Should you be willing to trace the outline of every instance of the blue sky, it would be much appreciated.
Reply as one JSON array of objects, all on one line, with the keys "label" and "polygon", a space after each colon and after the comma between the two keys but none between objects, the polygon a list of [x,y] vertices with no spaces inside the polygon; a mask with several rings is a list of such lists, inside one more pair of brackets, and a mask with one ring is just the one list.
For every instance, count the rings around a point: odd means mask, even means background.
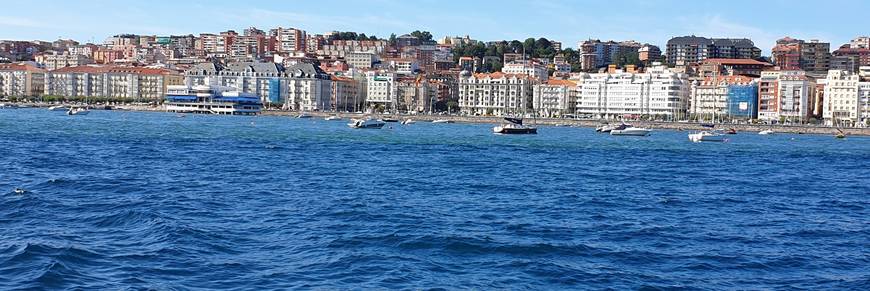
[{"label": "blue sky", "polygon": [[670,37],[691,34],[712,37],[750,37],[767,55],[775,40],[786,35],[798,38],[827,40],[835,48],[856,36],[870,34],[866,13],[870,8],[870,1],[852,0],[805,1],[783,0],[680,1],[676,0],[574,1],[548,0],[456,1],[452,0],[278,1],[228,1],[142,0],[138,1],[78,0],[49,1],[4,1],[0,14],[0,39],[53,40],[59,37],[100,42],[112,34],[127,33],[167,35],[223,31],[229,29],[239,31],[251,25],[263,29],[279,26],[300,28],[312,33],[321,33],[333,30],[361,32],[386,37],[392,32],[400,34],[419,29],[431,31],[437,38],[447,35],[468,35],[479,40],[522,39],[529,37],[544,37],[562,42],[567,47],[575,47],[578,40],[590,38],[622,40],[631,39],[663,46]]}]

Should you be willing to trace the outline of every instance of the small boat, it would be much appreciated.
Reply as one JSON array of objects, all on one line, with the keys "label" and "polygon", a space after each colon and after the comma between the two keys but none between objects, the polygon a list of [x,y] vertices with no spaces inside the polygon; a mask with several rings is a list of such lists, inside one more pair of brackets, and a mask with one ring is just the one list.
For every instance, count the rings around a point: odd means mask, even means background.
[{"label": "small boat", "polygon": [[737,134],[737,133],[736,129],[732,128],[730,128],[724,131],[725,134],[729,134],[734,135],[732,134]]},{"label": "small boat", "polygon": [[644,128],[639,128],[628,125],[623,128],[614,129],[610,131],[610,135],[615,136],[649,136],[652,130]]},{"label": "small boat", "polygon": [[175,115],[179,118],[185,118],[186,116],[186,114],[182,113]]},{"label": "small boat", "polygon": [[432,123],[443,123],[447,124],[454,123],[454,121],[450,120],[442,119],[438,119],[440,120],[433,120]]},{"label": "small boat", "polygon": [[629,124],[622,123],[620,124],[615,125],[609,124],[603,124],[600,126],[596,128],[596,132],[603,133],[610,133],[612,130],[617,129],[624,129],[630,126]]},{"label": "small boat", "polygon": [[28,192],[27,191],[27,190],[20,188],[15,188],[14,191],[15,194],[22,195]]},{"label": "small boat", "polygon": [[701,132],[693,133],[688,135],[689,140],[693,142],[723,142],[727,141],[724,134],[714,131],[699,131]]},{"label": "small boat", "polygon": [[343,119],[339,116],[335,115],[327,117],[323,120],[330,121],[339,121]]},{"label": "small boat", "polygon": [[769,130],[764,130],[758,133],[760,135],[772,135],[776,133],[772,130],[768,129]]},{"label": "small boat", "polygon": [[402,125],[407,125],[414,124],[417,122],[411,119],[407,119],[401,122]]},{"label": "small boat", "polygon": [[312,118],[312,116],[308,114],[303,112],[296,116],[296,118]]},{"label": "small boat", "polygon": [[0,109],[18,109],[21,107],[15,104],[5,103],[0,103]]},{"label": "small boat", "polygon": [[839,139],[843,139],[846,138],[846,134],[842,130],[838,129],[838,131],[835,135],[835,138]]},{"label": "small boat", "polygon": [[384,119],[380,119],[384,122],[395,123],[400,121],[398,119],[390,118],[382,118]]},{"label": "small boat", "polygon": [[511,118],[507,117],[503,120],[507,121],[504,125],[493,127],[493,132],[497,134],[537,134],[537,128],[523,125],[523,119],[519,118]]},{"label": "small boat", "polygon": [[82,107],[72,107],[67,111],[67,115],[85,115],[89,114],[90,111],[86,108]]},{"label": "small boat", "polygon": [[379,129],[383,127],[386,123],[381,120],[376,119],[368,117],[370,118],[351,120],[353,121],[347,125],[350,127],[356,129]]},{"label": "small boat", "polygon": [[50,111],[67,111],[70,109],[66,106],[62,105],[55,105],[57,106],[52,106],[47,109]]}]

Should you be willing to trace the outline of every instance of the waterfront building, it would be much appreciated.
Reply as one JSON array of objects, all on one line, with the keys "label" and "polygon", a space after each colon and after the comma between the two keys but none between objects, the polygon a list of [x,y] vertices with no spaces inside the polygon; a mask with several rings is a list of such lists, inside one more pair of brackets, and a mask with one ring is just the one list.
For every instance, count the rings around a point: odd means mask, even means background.
[{"label": "waterfront building", "polygon": [[707,77],[693,83],[689,105],[689,114],[695,119],[703,121],[719,121],[731,119],[755,119],[758,115],[758,84],[754,78],[738,75],[726,75],[728,76]]},{"label": "waterfront building", "polygon": [[576,109],[576,101],[580,95],[580,89],[576,82],[568,80],[557,80],[553,79],[541,84],[534,85],[533,90],[533,99],[532,106],[539,116],[548,117],[560,117],[574,113]]},{"label": "waterfront building", "polygon": [[839,70],[830,70],[825,80],[823,107],[823,117],[826,125],[833,126],[867,126],[870,121],[870,74],[862,74]]},{"label": "waterfront building", "polygon": [[169,70],[139,67],[86,65],[87,66],[68,67],[46,72],[44,83],[44,95],[49,95],[69,97],[92,97],[119,98],[138,101],[154,101],[163,99],[167,86],[182,84],[183,80],[181,75]]},{"label": "waterfront building", "polygon": [[22,97],[27,97],[38,96],[42,94],[44,90],[44,80],[46,71],[38,67],[31,63],[20,63],[14,64],[9,63],[5,64],[0,64],[0,97],[7,97],[11,96]]},{"label": "waterfront building", "polygon": [[751,40],[745,39],[711,38],[692,36],[684,36],[670,39],[667,43],[666,52],[667,64],[680,66],[698,63],[709,58],[738,59],[757,59],[761,57],[761,50],[755,46]]},{"label": "waterfront building", "polygon": [[361,111],[364,107],[364,101],[363,97],[360,93],[361,87],[361,83],[352,78],[337,76],[332,76],[333,96],[334,111],[354,112]]},{"label": "waterfront building", "polygon": [[285,109],[305,111],[320,111],[332,109],[332,91],[331,77],[318,67],[310,63],[300,63],[287,68],[287,81],[288,95],[284,107]]},{"label": "waterfront building", "polygon": [[458,93],[460,110],[463,114],[474,115],[487,115],[502,116],[526,114],[531,107],[532,87],[536,80],[524,74],[507,74],[499,72],[488,74],[472,74],[465,71],[459,78]]},{"label": "waterfront building", "polygon": [[382,107],[383,110],[392,112],[398,109],[398,101],[396,84],[397,78],[396,73],[381,71],[370,71],[366,73],[367,96],[365,100],[367,107]]},{"label": "waterfront building", "polygon": [[182,113],[214,114],[229,115],[254,115],[259,113],[262,108],[262,104],[257,96],[254,94],[242,92],[232,87],[212,85],[172,85],[167,87],[166,95],[164,105],[167,112]]},{"label": "waterfront building", "polygon": [[817,40],[810,40],[808,43],[802,40],[786,37],[777,41],[775,46],[772,50],[772,63],[782,70],[804,70],[808,75],[819,76],[825,76],[831,65],[830,43],[824,43]]},{"label": "waterfront building", "polygon": [[804,71],[794,70],[775,70],[771,71],[764,71],[758,81],[758,118],[772,122],[784,121],[799,122],[804,122],[810,118],[813,112],[813,108],[815,92],[815,83],[808,77]]},{"label": "waterfront building", "polygon": [[83,55],[77,54],[71,54],[66,51],[60,53],[52,51],[47,53],[39,54],[35,56],[35,61],[43,66],[48,70],[54,70],[66,67],[71,67],[80,66],[93,63],[93,60]]},{"label": "waterfront building", "polygon": [[617,70],[612,72],[585,74],[572,74],[571,80],[576,81],[580,89],[580,97],[575,101],[576,107],[576,113],[591,117],[611,119],[630,118],[636,118],[647,116],[672,120],[683,117],[685,113],[690,90],[690,82],[686,74],[676,72],[658,63],[654,63],[646,72],[634,73]]}]

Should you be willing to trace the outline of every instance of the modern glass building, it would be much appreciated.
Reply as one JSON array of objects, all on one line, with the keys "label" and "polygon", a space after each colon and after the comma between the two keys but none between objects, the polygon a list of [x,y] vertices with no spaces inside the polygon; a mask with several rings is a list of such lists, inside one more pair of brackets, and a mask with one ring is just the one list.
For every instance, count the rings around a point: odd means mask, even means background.
[{"label": "modern glass building", "polygon": [[754,83],[747,85],[728,85],[728,114],[731,118],[744,119],[756,119],[758,116],[758,85]]}]

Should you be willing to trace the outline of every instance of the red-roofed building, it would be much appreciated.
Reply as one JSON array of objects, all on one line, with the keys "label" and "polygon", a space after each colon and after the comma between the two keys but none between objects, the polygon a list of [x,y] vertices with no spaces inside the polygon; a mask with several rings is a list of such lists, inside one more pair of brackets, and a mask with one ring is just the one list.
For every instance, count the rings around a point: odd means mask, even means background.
[{"label": "red-roofed building", "polygon": [[157,101],[163,99],[167,85],[183,85],[183,78],[181,74],[170,70],[139,67],[87,65],[89,66],[66,67],[46,73],[44,94],[69,97],[90,97],[123,98],[134,99],[140,101]]},{"label": "red-roofed building", "polygon": [[580,94],[580,89],[575,81],[552,79],[542,84],[534,85],[533,90],[533,102],[532,107],[537,111],[539,115],[547,117],[560,117],[565,115],[574,113],[576,101]]},{"label": "red-roofed building", "polygon": [[726,76],[738,76],[738,75],[754,77],[759,77],[762,71],[773,68],[772,64],[751,59],[706,59],[701,64],[699,70],[699,74],[701,77]]},{"label": "red-roofed building", "polygon": [[508,74],[498,72],[489,74],[472,74],[459,77],[459,106],[462,113],[473,115],[493,115],[497,116],[523,114],[531,108],[532,94],[532,86],[537,80],[522,74]]},{"label": "red-roofed building", "polygon": [[42,93],[44,86],[45,70],[28,63],[19,63],[15,64],[0,64],[0,97],[12,96],[21,97],[37,96]]}]

